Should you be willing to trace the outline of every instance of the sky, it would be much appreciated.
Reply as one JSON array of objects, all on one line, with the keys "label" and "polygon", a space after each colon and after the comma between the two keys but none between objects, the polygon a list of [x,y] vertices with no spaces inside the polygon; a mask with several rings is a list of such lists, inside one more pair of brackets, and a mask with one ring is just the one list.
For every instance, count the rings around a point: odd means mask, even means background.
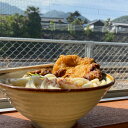
[{"label": "sky", "polygon": [[12,5],[22,9],[23,10],[24,10],[28,7],[26,6],[35,6],[40,8],[41,13],[44,13],[48,11],[55,10],[67,12],[72,12],[77,10],[78,11],[84,16],[90,20],[101,19],[105,19],[109,18],[113,19],[121,16],[128,15],[128,0],[0,0],[0,2],[4,2]]}]

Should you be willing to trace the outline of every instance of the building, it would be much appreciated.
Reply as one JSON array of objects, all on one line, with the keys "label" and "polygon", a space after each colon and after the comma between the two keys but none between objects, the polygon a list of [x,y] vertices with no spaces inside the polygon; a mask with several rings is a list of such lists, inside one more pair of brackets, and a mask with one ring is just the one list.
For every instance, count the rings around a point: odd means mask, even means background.
[{"label": "building", "polygon": [[104,21],[100,20],[95,20],[91,22],[87,24],[86,23],[84,30],[88,29],[88,28],[92,30],[93,31],[101,31],[101,33],[104,25]]},{"label": "building", "polygon": [[41,17],[41,22],[44,23],[48,23],[52,22],[57,23],[64,23],[64,21],[65,23],[64,18],[60,18],[52,17]]},{"label": "building", "polygon": [[128,33],[128,24],[124,23],[114,23],[113,21],[112,26],[111,32],[120,33]]},{"label": "building", "polygon": [[48,30],[48,29],[53,30],[60,28],[64,26],[65,28],[65,23],[66,25],[65,20],[64,18],[50,17],[41,17],[41,22],[42,28]]}]

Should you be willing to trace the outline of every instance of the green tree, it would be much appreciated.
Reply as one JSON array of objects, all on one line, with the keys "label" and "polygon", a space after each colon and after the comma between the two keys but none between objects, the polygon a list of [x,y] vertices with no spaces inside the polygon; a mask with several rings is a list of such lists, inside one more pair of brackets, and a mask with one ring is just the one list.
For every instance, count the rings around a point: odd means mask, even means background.
[{"label": "green tree", "polygon": [[104,41],[112,42],[113,41],[115,37],[114,33],[110,32],[106,32],[104,37]]},{"label": "green tree", "polygon": [[12,19],[11,16],[0,16],[0,36],[12,36],[11,23]]},{"label": "green tree", "polygon": [[82,15],[77,11],[76,11],[72,13],[69,13],[71,14],[67,17],[67,21],[70,23],[71,23],[75,20],[80,16]]},{"label": "green tree", "polygon": [[80,25],[84,24],[84,21],[82,19],[78,18],[76,19],[71,23],[75,25]]},{"label": "green tree", "polygon": [[76,10],[73,14],[74,17],[76,18],[82,15],[77,11]]},{"label": "green tree", "polygon": [[110,31],[112,24],[112,22],[110,18],[109,18],[105,21],[104,26],[104,31],[106,32]]},{"label": "green tree", "polygon": [[89,25],[88,25],[84,31],[88,38],[92,33],[92,30]]},{"label": "green tree", "polygon": [[52,19],[50,22],[50,30],[53,31],[55,30],[55,23]]},{"label": "green tree", "polygon": [[74,20],[74,16],[73,18],[72,13],[69,13],[71,14],[67,17],[67,21],[70,23],[72,23]]},{"label": "green tree", "polygon": [[27,28],[26,24],[27,20],[27,18],[25,16],[17,14],[13,15],[12,18],[11,24],[13,35],[11,36],[18,37],[28,37]]},{"label": "green tree", "polygon": [[26,16],[24,16],[19,14],[16,14],[8,16],[0,17],[1,20],[0,25],[1,30],[0,28],[0,36],[4,36],[17,37],[28,37],[27,31],[26,27],[27,28],[26,24],[27,20]]},{"label": "green tree", "polygon": [[112,22],[110,18],[108,18],[105,22],[105,26],[111,26],[112,24]]},{"label": "green tree", "polygon": [[30,38],[40,38],[41,36],[42,28],[41,24],[41,20],[39,8],[33,7],[34,6],[29,6],[25,12],[26,15],[28,19],[27,24],[27,31],[29,35]]}]

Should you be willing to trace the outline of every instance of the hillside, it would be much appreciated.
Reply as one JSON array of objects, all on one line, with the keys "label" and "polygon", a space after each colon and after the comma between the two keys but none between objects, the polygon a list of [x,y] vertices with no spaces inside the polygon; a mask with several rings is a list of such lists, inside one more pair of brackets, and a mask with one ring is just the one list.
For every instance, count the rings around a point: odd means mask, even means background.
[{"label": "hillside", "polygon": [[24,11],[15,6],[13,6],[7,3],[1,2],[0,3],[0,14],[10,14],[8,15],[17,13],[22,14],[24,13]]},{"label": "hillside", "polygon": [[121,17],[114,19],[113,22],[120,23],[128,23],[128,16],[121,16]]},{"label": "hillside", "polygon": [[[49,11],[42,15],[44,17],[50,17],[63,18],[66,20],[66,19],[70,14],[70,12],[65,13],[65,12],[54,10],[50,10],[52,11]],[[89,20],[83,16],[78,17],[84,20],[85,18],[89,23]]]}]

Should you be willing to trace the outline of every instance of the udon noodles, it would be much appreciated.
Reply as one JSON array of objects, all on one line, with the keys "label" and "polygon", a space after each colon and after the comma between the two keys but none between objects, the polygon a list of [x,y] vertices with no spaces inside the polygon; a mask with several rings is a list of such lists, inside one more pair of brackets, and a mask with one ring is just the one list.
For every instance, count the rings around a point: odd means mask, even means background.
[{"label": "udon noodles", "polygon": [[52,74],[48,74],[44,76],[43,76],[36,74],[34,75],[25,75],[21,78],[17,78],[7,79],[2,83],[9,84],[10,84],[14,86],[18,86],[28,88],[32,88],[49,89],[69,89],[84,88],[88,88],[102,86],[111,82],[110,78],[106,77],[106,78],[101,80],[101,81],[98,79],[97,78],[92,80],[88,80],[83,78],[58,78],[54,75]]}]

